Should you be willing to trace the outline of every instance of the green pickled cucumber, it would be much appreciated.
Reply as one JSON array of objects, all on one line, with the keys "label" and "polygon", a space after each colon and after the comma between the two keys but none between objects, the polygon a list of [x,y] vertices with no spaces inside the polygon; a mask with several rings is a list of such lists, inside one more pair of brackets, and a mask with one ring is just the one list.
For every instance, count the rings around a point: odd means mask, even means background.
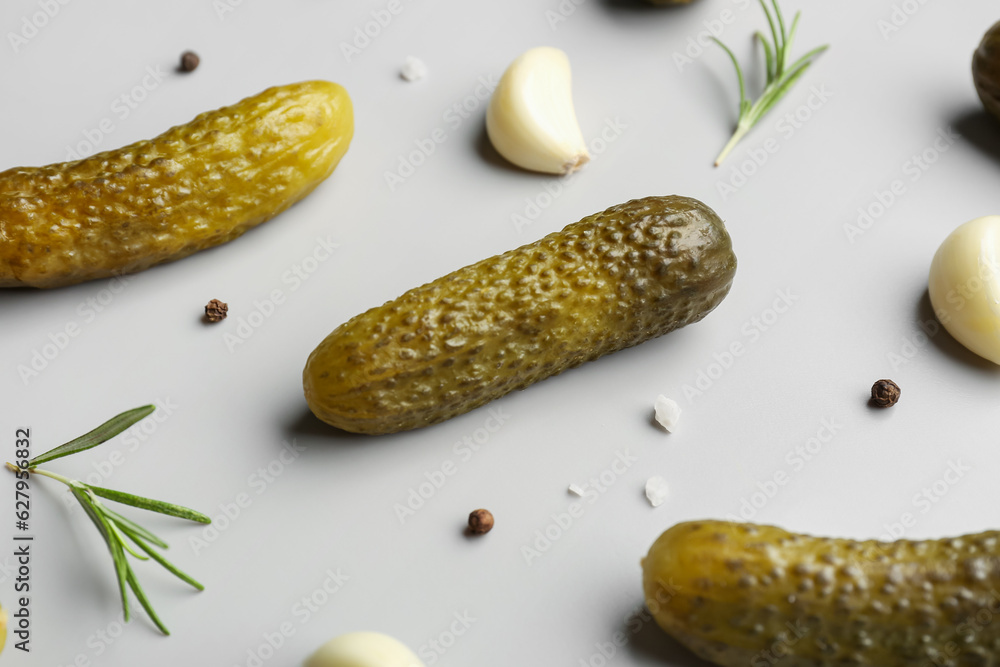
[{"label": "green pickled cucumber", "polygon": [[991,27],[984,36],[974,55],[972,68],[974,83],[978,94],[986,110],[1000,121],[1000,21]]},{"label": "green pickled cucumber", "polygon": [[19,167],[0,172],[0,288],[23,287],[51,288],[136,272],[231,241],[301,200],[331,174],[347,150],[354,132],[353,105],[344,87],[327,81],[309,81],[271,88],[228,107],[205,113],[154,138],[80,160],[39,167]]},{"label": "green pickled cucumber", "polygon": [[828,667],[848,665],[879,667],[987,667],[1000,664],[1000,532],[994,531],[942,540],[885,542],[819,538],[791,533],[776,527],[717,521],[679,523],[656,540],[643,562],[644,588],[648,608],[663,629],[703,658],[725,667]]},{"label": "green pickled cucumber", "polygon": [[304,371],[304,390],[310,409],[325,422],[351,432],[375,434],[398,432],[440,422],[589,360],[637,344],[699,320],[717,306],[728,293],[737,266],[730,238],[720,218],[700,201],[684,197],[668,196],[637,199],[588,217],[538,241],[459,270],[352,319],[335,330],[311,353]]}]

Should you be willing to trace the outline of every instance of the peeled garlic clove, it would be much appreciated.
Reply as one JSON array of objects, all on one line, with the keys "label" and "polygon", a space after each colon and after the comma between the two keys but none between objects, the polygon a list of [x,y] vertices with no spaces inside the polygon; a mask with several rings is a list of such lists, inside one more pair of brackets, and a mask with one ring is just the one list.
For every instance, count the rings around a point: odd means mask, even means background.
[{"label": "peeled garlic clove", "polygon": [[339,636],[327,642],[308,658],[304,667],[424,667],[423,663],[403,644],[390,636],[373,632],[356,632]]},{"label": "peeled garlic clove", "polygon": [[931,265],[929,283],[929,296],[936,315],[951,335],[971,351],[995,363],[1000,365],[1000,216],[988,216],[973,220],[960,226],[947,237],[936,253]]},{"label": "peeled garlic clove", "polygon": [[486,117],[487,131],[492,144],[500,154],[512,163],[528,170],[565,175],[576,171],[590,159],[576,116],[571,95],[571,74],[569,60],[563,51],[550,47],[538,47],[525,52],[514,61],[505,72],[492,96]]}]

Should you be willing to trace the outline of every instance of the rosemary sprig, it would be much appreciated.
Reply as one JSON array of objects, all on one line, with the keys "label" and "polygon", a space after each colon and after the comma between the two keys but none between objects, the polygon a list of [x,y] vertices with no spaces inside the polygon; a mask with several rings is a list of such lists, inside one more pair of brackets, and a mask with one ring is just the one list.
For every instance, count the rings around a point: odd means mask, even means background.
[{"label": "rosemary sprig", "polygon": [[769,10],[765,0],[759,0],[767,18],[773,42],[769,42],[767,37],[760,31],[754,32],[764,48],[766,71],[766,83],[760,97],[754,102],[748,99],[743,71],[733,52],[717,38],[712,38],[728,55],[735,67],[740,89],[739,119],[734,133],[715,161],[715,166],[719,166],[744,136],[779,102],[811,65],[816,57],[828,49],[828,44],[811,50],[792,63],[790,51],[798,28],[801,12],[796,13],[790,27],[786,29],[785,21],[777,0],[771,0],[774,13]]},{"label": "rosemary sprig", "polygon": [[29,466],[34,466],[95,447],[109,440],[152,413],[156,407],[152,405],[147,405],[119,414],[86,434],[35,457],[29,461]]},{"label": "rosemary sprig", "polygon": [[168,548],[167,543],[140,525],[108,508],[98,497],[147,510],[205,524],[212,523],[208,516],[188,508],[131,494],[95,486],[37,467],[42,463],[90,449],[109,440],[152,413],[155,406],[147,405],[120,414],[88,433],[30,460],[26,469],[9,462],[5,466],[15,473],[38,474],[66,484],[106,542],[114,565],[125,620],[130,621],[130,609],[127,589],[131,590],[158,629],[165,635],[169,635],[169,631],[154,611],[132,568],[128,556],[145,561],[152,559],[180,579],[198,590],[204,590],[203,585],[182,571],[155,550]]}]

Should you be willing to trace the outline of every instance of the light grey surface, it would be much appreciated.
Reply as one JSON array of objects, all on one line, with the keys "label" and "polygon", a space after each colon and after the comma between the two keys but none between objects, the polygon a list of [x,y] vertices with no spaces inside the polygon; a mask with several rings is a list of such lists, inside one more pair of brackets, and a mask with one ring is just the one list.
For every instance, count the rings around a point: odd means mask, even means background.
[{"label": "light grey surface", "polygon": [[[122,146],[272,85],[317,77],[341,82],[354,99],[357,130],[351,149],[332,178],[300,205],[230,245],[137,275],[91,320],[87,300],[109,297],[107,282],[0,294],[0,449],[10,458],[15,427],[31,426],[35,453],[74,437],[121,410],[155,400],[166,417],[146,439],[120,440],[51,467],[82,476],[113,467],[106,485],[188,504],[217,516],[243,492],[253,501],[197,554],[190,543],[203,529],[155,518],[148,521],[172,543],[171,557],[208,586],[197,595],[151,565],[136,568],[173,636],[161,639],[142,614],[108,645],[97,633],[117,631],[118,607],[110,559],[82,513],[67,513],[53,483],[33,481],[33,653],[5,650],[10,665],[208,664],[239,665],[286,621],[295,632],[264,665],[296,665],[322,641],[346,631],[369,629],[391,633],[439,665],[600,665],[599,652],[641,602],[639,559],[658,534],[678,520],[732,515],[780,470],[789,480],[752,518],[800,530],[858,537],[878,536],[907,512],[916,519],[907,537],[937,536],[997,527],[994,497],[1000,372],[959,349],[946,333],[921,339],[926,275],[933,252],[950,230],[972,217],[998,212],[1000,131],[980,114],[969,71],[971,52],[998,14],[991,1],[902,3],[920,9],[886,39],[878,22],[891,20],[892,2],[808,3],[798,39],[802,49],[827,41],[834,47],[719,170],[710,167],[734,120],[735,81],[729,64],[715,47],[678,72],[672,55],[728,9],[734,21],[722,35],[744,59],[751,56],[750,32],[765,25],[759,8],[744,1],[702,0],[684,9],[646,8],[593,0],[562,1],[571,14],[551,27],[556,0],[495,3],[411,0],[350,63],[340,50],[387,2],[282,1],[69,2],[15,54],[7,35],[41,9],[36,1],[16,0],[0,6],[1,168],[58,161],[106,117],[115,127],[99,148]],[[324,335],[347,318],[460,266],[538,238],[584,216],[633,197],[674,193],[700,197],[726,218],[741,265],[731,294],[715,313],[695,326],[583,367],[439,426],[377,440],[339,435],[308,416],[299,379],[306,356]],[[458,124],[450,110],[528,47],[546,44],[566,49],[574,69],[574,95],[584,135],[593,142],[611,122],[623,128],[585,170],[567,183],[502,166],[484,143],[482,104]],[[607,471],[620,451],[637,460],[530,566],[521,551],[575,501],[565,488]],[[610,662],[619,665],[697,665],[647,624]],[[440,126],[448,139],[393,193],[383,175]],[[458,470],[403,526],[393,507],[449,460]],[[898,178],[907,192],[851,244],[844,229]],[[71,321],[81,330],[38,376],[23,382],[17,370]],[[276,288],[287,300],[232,353],[224,340]],[[779,148],[738,191],[723,198],[718,186],[771,138]],[[916,181],[907,163],[950,127],[963,135]],[[659,393],[679,399],[685,410],[677,434],[665,435],[649,422]],[[314,252],[318,237],[340,245],[298,289],[282,276]],[[900,405],[881,413],[865,406],[869,385],[890,376],[904,388]],[[307,619],[294,605],[321,588],[330,569],[350,579]],[[113,102],[141,82],[148,66],[166,74],[126,118]],[[482,540],[462,537],[465,515],[479,506],[493,510],[497,528]],[[0,553],[8,554],[12,527],[12,478],[1,478]],[[778,123],[822,88],[830,95],[791,136]],[[951,461],[970,468],[933,504],[914,497],[948,471]],[[306,449],[269,484],[254,477],[292,441]],[[654,474],[671,482],[672,498],[655,511],[642,498],[643,481]],[[800,467],[792,452],[816,435],[826,419],[837,434]],[[428,647],[465,612],[476,620],[442,655]],[[468,461],[455,443],[483,436],[493,409],[506,421]],[[200,308],[213,297],[230,303],[230,319],[210,328],[199,321]],[[431,70],[427,80],[407,84],[396,75],[408,54],[422,58]],[[203,56],[200,70],[186,77],[171,70],[186,47]],[[721,375],[711,365],[736,341],[745,349]],[[527,227],[517,230],[511,216],[532,213],[526,199],[548,204]],[[719,376],[700,397],[684,399],[701,372]],[[772,322],[767,311],[781,292],[790,293],[793,305]],[[0,603],[12,606],[13,578],[0,570]]]}]

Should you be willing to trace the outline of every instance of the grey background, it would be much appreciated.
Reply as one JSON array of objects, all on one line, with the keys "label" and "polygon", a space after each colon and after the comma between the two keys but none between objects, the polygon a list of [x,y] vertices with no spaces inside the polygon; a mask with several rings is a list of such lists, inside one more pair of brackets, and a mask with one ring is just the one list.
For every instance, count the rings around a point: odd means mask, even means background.
[{"label": "grey background", "polygon": [[[148,437],[140,431],[50,467],[82,477],[104,470],[103,484],[187,504],[217,516],[243,492],[252,502],[196,553],[190,542],[203,528],[142,516],[170,542],[172,558],[208,586],[198,595],[153,566],[138,566],[139,576],[174,636],[162,639],[142,615],[121,633],[111,561],[83,514],[66,510],[56,484],[33,481],[33,653],[5,652],[10,665],[159,664],[194,658],[199,664],[240,665],[286,621],[295,632],[265,664],[297,664],[320,643],[343,632],[370,628],[392,634],[440,665],[592,664],[642,602],[639,559],[659,533],[679,520],[739,514],[806,532],[876,537],[910,513],[909,538],[994,528],[998,369],[964,352],[946,333],[922,337],[921,322],[933,321],[924,297],[930,257],[951,229],[970,218],[998,212],[1000,130],[980,112],[969,72],[971,53],[998,14],[993,2],[908,2],[916,12],[886,38],[879,26],[894,13],[891,2],[807,3],[799,49],[829,42],[833,48],[719,170],[710,166],[734,122],[736,84],[729,62],[712,46],[680,72],[672,56],[728,9],[733,22],[721,33],[751,69],[751,90],[758,90],[761,60],[748,37],[765,22],[758,6],[726,0],[702,0],[684,9],[652,8],[594,0],[563,2],[567,20],[549,25],[558,2],[402,0],[402,11],[349,63],[341,49],[387,2],[284,1],[202,2],[69,1],[16,53],[6,35],[40,10],[37,2],[16,0],[0,6],[0,168],[56,162],[106,118],[115,126],[98,148],[119,147],[276,84],[320,77],[343,83],[354,99],[357,131],[351,148],[333,177],[300,205],[229,245],[134,276],[117,295],[102,281],[56,290],[0,293],[0,448],[12,458],[15,427],[30,426],[36,454],[80,434],[121,410],[156,401],[162,421]],[[485,408],[426,430],[376,439],[340,435],[309,416],[301,392],[301,370],[308,353],[337,323],[455,268],[527,242],[608,206],[639,196],[675,193],[702,198],[726,219],[740,264],[731,296],[699,325],[574,370],[493,404],[507,420],[467,462],[454,448],[464,438],[483,438],[490,412]],[[575,105],[588,142],[616,120],[624,128],[578,176],[565,182],[502,165],[484,140],[482,103],[455,128],[447,112],[528,47],[546,44],[564,48],[573,63]],[[529,566],[521,552],[574,501],[565,487],[600,475],[625,451],[638,459]],[[609,662],[620,665],[694,665],[650,622]],[[440,126],[448,139],[393,193],[383,175]],[[458,471],[402,526],[393,508],[448,460]],[[71,322],[81,330],[38,376],[23,382],[17,370]],[[844,230],[898,178],[907,189],[865,233],[850,242]],[[275,289],[286,301],[232,353],[224,340]],[[678,432],[668,436],[650,424],[653,401],[660,392],[680,401],[685,410]],[[297,290],[282,277],[312,253],[320,236],[340,245]],[[904,389],[900,405],[882,413],[866,407],[867,389],[879,377],[893,377]],[[295,605],[338,570],[350,579],[304,622]],[[767,141],[779,149],[733,194],[718,189]],[[111,105],[141,82],[148,66],[166,75],[125,118]],[[491,508],[498,525],[485,539],[467,540],[460,532],[468,511]],[[272,464],[291,441],[306,449],[262,490],[254,471]],[[673,495],[655,511],[642,498],[643,481],[654,474],[668,479]],[[476,621],[441,655],[428,645],[465,612]],[[795,464],[794,450],[816,435],[826,419],[838,429],[810,460]],[[13,479],[1,477],[0,536],[13,532]],[[200,323],[200,308],[212,297],[230,303],[230,319],[211,328]],[[933,501],[917,498],[954,464],[970,468]],[[424,59],[431,76],[411,85],[396,75],[408,54]],[[202,67],[189,77],[171,71],[186,47],[202,55]],[[526,200],[548,204],[519,232],[511,216],[531,211]],[[736,341],[745,349],[724,371],[711,365]],[[702,396],[684,398],[701,371],[716,376]],[[0,571],[0,601],[8,608],[14,598],[12,576]],[[928,150],[936,161],[915,180],[911,158]],[[934,139],[949,128],[962,137],[935,156]],[[794,305],[775,319],[767,311],[782,290]],[[810,118],[789,136],[781,117],[797,112]],[[808,111],[812,88],[825,87],[829,99]],[[91,320],[87,299],[109,301]],[[788,476],[781,488],[767,484],[780,471]]]}]

